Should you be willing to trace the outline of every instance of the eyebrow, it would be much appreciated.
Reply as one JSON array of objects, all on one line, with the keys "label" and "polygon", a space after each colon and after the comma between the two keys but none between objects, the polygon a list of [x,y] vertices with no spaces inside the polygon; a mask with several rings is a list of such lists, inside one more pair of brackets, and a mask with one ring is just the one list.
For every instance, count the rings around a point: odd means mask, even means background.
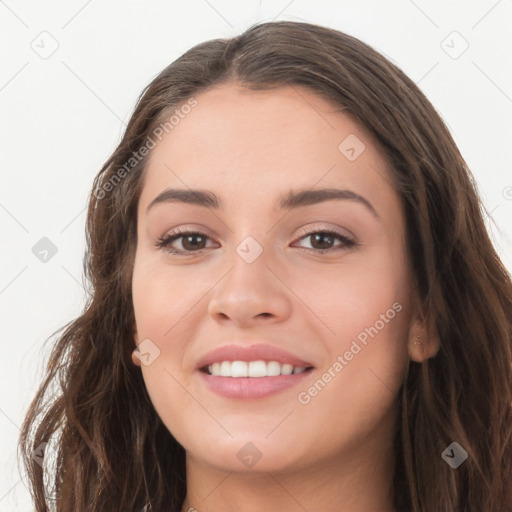
[{"label": "eyebrow", "polygon": [[[278,204],[278,211],[289,210],[320,203],[331,200],[348,200],[357,202],[367,208],[376,218],[380,217],[370,202],[362,196],[350,190],[333,188],[323,188],[321,189],[314,189],[294,190],[290,191],[279,199]],[[165,190],[154,199],[149,205],[146,212],[158,204],[163,203],[176,202],[190,204],[218,210],[222,204],[221,199],[211,191],[195,189],[172,189],[170,188]]]}]

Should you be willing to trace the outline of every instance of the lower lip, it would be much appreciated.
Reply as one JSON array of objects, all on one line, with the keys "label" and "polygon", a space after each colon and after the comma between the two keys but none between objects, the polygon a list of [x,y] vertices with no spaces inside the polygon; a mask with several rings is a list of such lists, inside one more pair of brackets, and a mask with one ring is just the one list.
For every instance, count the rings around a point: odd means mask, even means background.
[{"label": "lower lip", "polygon": [[239,399],[254,399],[267,397],[294,386],[310,375],[313,370],[308,370],[298,374],[283,375],[268,377],[236,377],[238,378],[214,376],[203,372],[198,372],[208,388],[215,393],[223,397]]}]

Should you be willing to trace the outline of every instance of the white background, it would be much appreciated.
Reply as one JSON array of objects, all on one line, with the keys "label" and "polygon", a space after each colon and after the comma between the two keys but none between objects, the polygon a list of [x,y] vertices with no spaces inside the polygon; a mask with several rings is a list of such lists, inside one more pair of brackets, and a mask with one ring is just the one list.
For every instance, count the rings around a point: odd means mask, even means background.
[{"label": "white background", "polygon": [[[2,351],[2,378],[0,412],[1,451],[0,460],[0,512],[32,511],[24,474],[17,468],[16,443],[23,416],[42,376],[43,364],[48,352],[43,343],[56,330],[80,314],[83,303],[82,262],[85,245],[85,206],[94,176],[117,145],[140,92],[156,74],[190,47],[205,40],[238,35],[256,21],[286,20],[307,21],[335,28],[357,37],[387,56],[417,83],[445,120],[462,154],[476,178],[484,203],[491,215],[488,223],[498,250],[509,271],[512,267],[512,176],[510,164],[512,97],[512,0],[452,1],[399,0],[395,1],[262,0],[246,1],[223,0],[159,1],[122,1],[76,0],[43,2],[7,0],[0,2],[0,88],[1,170],[0,215],[2,238],[0,292]],[[32,248],[44,236],[57,245],[58,253],[45,264],[33,255]],[[470,45],[457,59],[449,55],[443,45],[453,46],[452,53],[463,45],[459,36],[448,36],[456,30]],[[46,59],[36,52],[50,51],[52,44],[59,47]]]}]

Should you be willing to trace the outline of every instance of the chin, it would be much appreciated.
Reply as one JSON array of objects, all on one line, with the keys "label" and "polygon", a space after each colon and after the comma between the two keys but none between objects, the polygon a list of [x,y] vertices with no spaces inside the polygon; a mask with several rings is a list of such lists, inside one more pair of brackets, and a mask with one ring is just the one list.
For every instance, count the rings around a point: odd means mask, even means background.
[{"label": "chin", "polygon": [[[187,451],[187,455],[191,456],[196,460],[222,471],[244,473],[255,473],[278,472],[294,467],[296,469],[301,455],[290,447],[300,445],[304,449],[302,443],[296,442],[284,443],[279,439],[271,440],[265,437],[265,433],[258,436],[238,436],[228,439],[223,442],[209,442],[204,446],[195,446],[193,450]],[[213,451],[211,445],[216,446]]]}]

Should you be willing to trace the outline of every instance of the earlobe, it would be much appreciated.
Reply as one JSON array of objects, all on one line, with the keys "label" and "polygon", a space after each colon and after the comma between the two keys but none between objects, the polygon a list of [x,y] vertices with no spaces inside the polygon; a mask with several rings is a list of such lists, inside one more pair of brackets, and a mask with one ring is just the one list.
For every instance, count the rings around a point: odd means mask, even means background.
[{"label": "earlobe", "polygon": [[432,314],[426,311],[416,292],[410,296],[411,302],[411,315],[409,318],[409,325],[407,345],[407,349],[410,359],[415,362],[422,363],[428,359],[436,356],[440,348],[440,341]]},{"label": "earlobe", "polygon": [[421,362],[425,359],[424,355],[423,344],[420,336],[416,336],[413,340],[409,342],[409,354],[411,359],[416,362]]},{"label": "earlobe", "polygon": [[422,363],[431,358],[436,356],[440,345],[438,336],[429,336],[425,334],[423,336],[418,334],[409,340],[409,355],[412,360],[418,363]]},{"label": "earlobe", "polygon": [[140,357],[139,356],[139,352],[140,352],[138,347],[137,347],[133,350],[132,355],[132,360],[133,364],[140,367],[141,365]]},{"label": "earlobe", "polygon": [[422,322],[417,324],[410,330],[409,337],[408,350],[411,359],[416,362],[421,363],[436,356],[440,347],[440,340],[433,328],[427,329],[424,323]]},{"label": "earlobe", "polygon": [[140,352],[138,346],[139,342],[137,329],[135,323],[133,327],[133,332],[135,348],[132,352],[132,360],[133,364],[140,367],[141,363],[139,354]]}]

